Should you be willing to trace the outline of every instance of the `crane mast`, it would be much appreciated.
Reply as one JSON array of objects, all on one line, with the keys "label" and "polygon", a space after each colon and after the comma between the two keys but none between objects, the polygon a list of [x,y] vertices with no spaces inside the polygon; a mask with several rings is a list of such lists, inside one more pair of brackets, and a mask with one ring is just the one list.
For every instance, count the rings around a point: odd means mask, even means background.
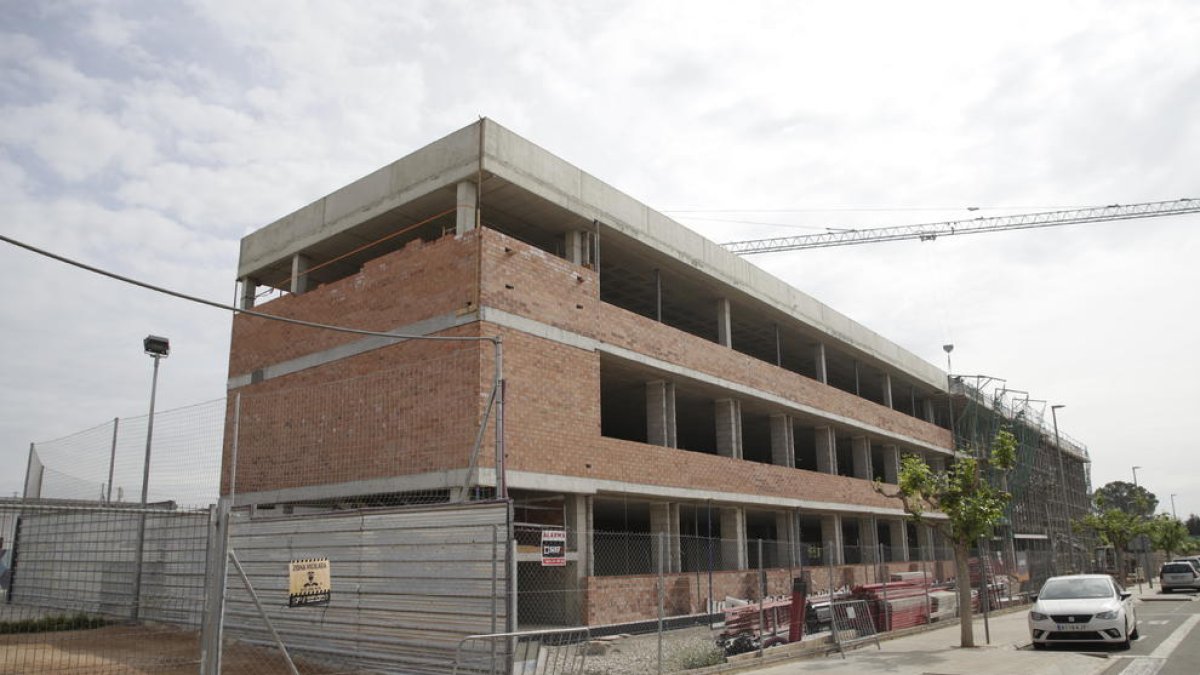
[{"label": "crane mast", "polygon": [[726,249],[736,254],[745,255],[890,241],[913,240],[929,241],[945,236],[1071,225],[1200,213],[1200,199],[1183,198],[1176,200],[1129,204],[992,217],[988,217],[923,224],[877,228],[838,230],[815,234],[732,242],[723,244]]}]

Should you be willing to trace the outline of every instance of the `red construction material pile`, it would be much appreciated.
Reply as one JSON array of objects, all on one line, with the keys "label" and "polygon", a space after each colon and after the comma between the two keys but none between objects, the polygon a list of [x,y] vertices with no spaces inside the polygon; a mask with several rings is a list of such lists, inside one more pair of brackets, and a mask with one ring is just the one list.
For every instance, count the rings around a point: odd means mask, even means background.
[{"label": "red construction material pile", "polygon": [[930,601],[927,597],[925,584],[917,581],[893,582],[882,584],[873,584],[855,587],[852,591],[852,596],[856,599],[862,599],[867,601],[876,630],[882,632],[901,629],[929,623]]}]

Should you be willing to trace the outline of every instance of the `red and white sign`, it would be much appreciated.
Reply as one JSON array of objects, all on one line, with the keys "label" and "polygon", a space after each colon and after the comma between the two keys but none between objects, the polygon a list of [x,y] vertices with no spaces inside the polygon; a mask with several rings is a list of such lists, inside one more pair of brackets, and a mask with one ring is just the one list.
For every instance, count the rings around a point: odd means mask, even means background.
[{"label": "red and white sign", "polygon": [[553,530],[543,530],[541,534],[542,555],[541,566],[566,566],[566,535],[565,531]]}]

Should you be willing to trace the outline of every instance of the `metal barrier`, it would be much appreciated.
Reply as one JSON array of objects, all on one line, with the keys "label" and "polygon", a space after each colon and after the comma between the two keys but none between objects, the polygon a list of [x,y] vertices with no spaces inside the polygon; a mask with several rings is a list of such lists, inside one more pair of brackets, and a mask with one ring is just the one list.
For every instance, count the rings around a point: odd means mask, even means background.
[{"label": "metal barrier", "polygon": [[845,649],[860,643],[872,641],[881,649],[878,637],[878,632],[867,601],[863,600],[835,601],[831,606],[831,625],[834,642],[839,653],[845,658]]},{"label": "metal barrier", "polygon": [[455,653],[453,674],[524,675],[563,675],[584,673],[590,630],[586,627],[564,629],[527,631],[467,636],[460,641]]}]

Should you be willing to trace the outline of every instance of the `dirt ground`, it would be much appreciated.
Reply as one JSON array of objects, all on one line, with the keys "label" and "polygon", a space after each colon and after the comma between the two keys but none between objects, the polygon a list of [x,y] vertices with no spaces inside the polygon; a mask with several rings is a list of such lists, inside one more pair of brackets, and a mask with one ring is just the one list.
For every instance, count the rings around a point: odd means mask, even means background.
[{"label": "dirt ground", "polygon": [[[36,673],[58,673],[73,675],[196,675],[199,665],[199,632],[152,626],[116,625],[96,629],[11,635],[0,635],[0,675],[24,675]],[[222,662],[222,672],[226,675],[260,675],[288,672],[278,651],[260,647],[237,644],[226,648]],[[319,667],[309,663],[297,662],[298,668],[303,675],[331,675],[342,671]]]}]

